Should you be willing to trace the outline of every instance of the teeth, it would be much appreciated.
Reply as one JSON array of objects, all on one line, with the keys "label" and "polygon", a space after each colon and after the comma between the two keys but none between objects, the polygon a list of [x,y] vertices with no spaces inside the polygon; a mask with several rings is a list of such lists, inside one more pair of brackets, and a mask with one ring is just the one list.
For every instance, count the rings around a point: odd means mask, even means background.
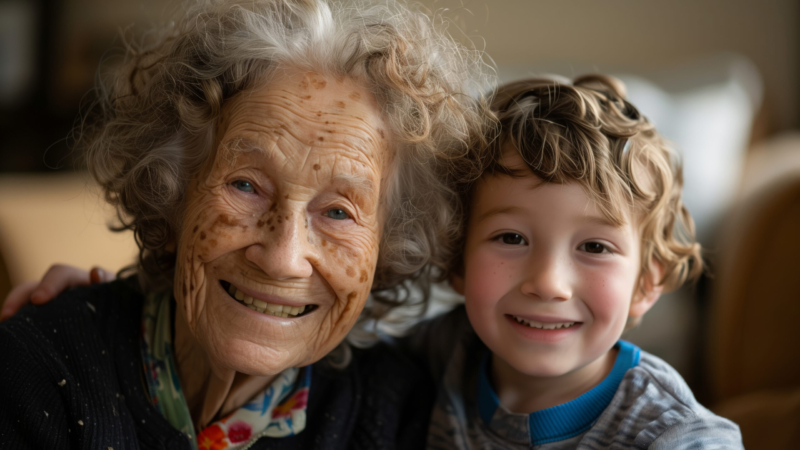
[{"label": "teeth", "polygon": [[228,289],[228,293],[249,308],[255,311],[262,313],[284,318],[295,317],[302,313],[306,310],[306,306],[292,307],[283,305],[271,304],[252,297],[245,294],[234,286],[230,285]]},{"label": "teeth", "polygon": [[511,316],[519,323],[525,325],[532,328],[548,330],[553,330],[565,328],[568,328],[576,324],[576,322],[552,323],[546,323],[534,321],[530,321],[516,316]]}]

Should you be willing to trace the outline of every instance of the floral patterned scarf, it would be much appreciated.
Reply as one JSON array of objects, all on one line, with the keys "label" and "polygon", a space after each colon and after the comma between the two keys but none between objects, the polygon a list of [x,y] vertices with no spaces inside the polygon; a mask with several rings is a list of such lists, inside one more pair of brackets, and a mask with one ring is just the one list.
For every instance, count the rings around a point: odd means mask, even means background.
[{"label": "floral patterned scarf", "polygon": [[236,411],[213,423],[196,434],[185,398],[181,389],[174,358],[171,327],[172,321],[170,306],[171,293],[148,294],[143,307],[141,349],[144,365],[144,371],[152,403],[171,425],[188,436],[193,444],[193,449],[206,450],[239,449],[263,436],[280,438],[297,434],[305,428],[307,402],[311,379],[310,366],[301,369],[290,368],[282,372],[266,389]]}]

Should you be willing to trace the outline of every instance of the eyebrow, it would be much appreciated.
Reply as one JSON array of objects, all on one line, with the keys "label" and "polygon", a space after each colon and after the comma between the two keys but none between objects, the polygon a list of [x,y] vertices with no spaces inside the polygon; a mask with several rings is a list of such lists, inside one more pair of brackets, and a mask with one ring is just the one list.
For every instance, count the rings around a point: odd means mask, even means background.
[{"label": "eyebrow", "polygon": [[240,137],[234,137],[223,142],[222,147],[237,151],[248,152],[254,150],[258,151],[263,154],[267,153],[260,145],[248,139]]},{"label": "eyebrow", "polygon": [[606,217],[602,216],[590,215],[592,216],[585,216],[583,219],[584,222],[593,223],[598,225],[605,226],[613,228],[620,228],[620,225],[613,222]]},{"label": "eyebrow", "polygon": [[477,218],[476,223],[479,223],[488,218],[492,216],[504,214],[508,214],[523,213],[524,209],[520,207],[511,205],[513,206],[500,206],[491,208],[481,214]]},{"label": "eyebrow", "polygon": [[373,181],[363,176],[355,174],[338,174],[333,177],[333,184],[338,188],[345,190],[351,190],[362,189],[368,194],[372,194],[375,190]]}]

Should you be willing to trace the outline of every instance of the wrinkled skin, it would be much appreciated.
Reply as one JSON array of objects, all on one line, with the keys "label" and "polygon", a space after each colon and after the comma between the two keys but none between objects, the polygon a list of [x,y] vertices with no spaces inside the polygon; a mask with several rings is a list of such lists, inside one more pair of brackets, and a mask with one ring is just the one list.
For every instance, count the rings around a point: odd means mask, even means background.
[{"label": "wrinkled skin", "polygon": [[[177,301],[176,337],[179,365],[183,352],[204,354],[215,376],[225,378],[231,372],[271,377],[290,367],[304,366],[320,359],[342,341],[361,313],[373,281],[381,230],[379,203],[382,174],[389,158],[386,125],[373,95],[355,82],[316,74],[287,71],[270,80],[266,86],[238,96],[224,107],[217,135],[217,149],[212,163],[189,187],[181,234],[178,238],[174,295]],[[316,310],[295,318],[281,318],[253,311],[233,299],[222,287],[221,280],[244,290],[268,296],[273,302],[291,305],[315,305]],[[204,381],[192,382],[185,373],[180,374],[190,396]]]}]

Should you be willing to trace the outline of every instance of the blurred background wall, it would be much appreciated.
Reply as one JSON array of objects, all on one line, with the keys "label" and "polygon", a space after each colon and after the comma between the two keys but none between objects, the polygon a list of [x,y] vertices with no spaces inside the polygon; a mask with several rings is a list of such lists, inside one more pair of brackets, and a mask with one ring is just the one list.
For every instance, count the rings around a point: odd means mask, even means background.
[{"label": "blurred background wall", "polygon": [[[795,258],[800,227],[800,197],[793,189],[800,184],[800,4],[797,0],[424,0],[417,5],[448,18],[452,35],[486,50],[502,81],[537,74],[557,74],[568,77],[597,71],[615,74],[627,82],[630,98],[683,153],[686,177],[685,201],[698,223],[698,233],[713,272],[696,285],[664,297],[627,338],[669,361],[685,376],[703,402],[716,405],[745,422],[759,416],[759,426],[747,425],[746,442],[757,448],[781,448],[781,442],[797,442],[780,421],[800,417],[800,364],[792,332],[800,318],[800,265]],[[0,300],[13,284],[39,278],[52,262],[65,262],[87,268],[96,263],[115,270],[132,261],[136,251],[130,234],[112,235],[105,226],[114,213],[106,208],[91,181],[80,169],[80,151],[72,148],[70,131],[93,96],[91,91],[99,62],[110,68],[119,60],[124,36],[144,34],[179,3],[160,0],[0,0]],[[755,439],[769,435],[770,444]],[[764,375],[780,371],[779,379]]]}]

